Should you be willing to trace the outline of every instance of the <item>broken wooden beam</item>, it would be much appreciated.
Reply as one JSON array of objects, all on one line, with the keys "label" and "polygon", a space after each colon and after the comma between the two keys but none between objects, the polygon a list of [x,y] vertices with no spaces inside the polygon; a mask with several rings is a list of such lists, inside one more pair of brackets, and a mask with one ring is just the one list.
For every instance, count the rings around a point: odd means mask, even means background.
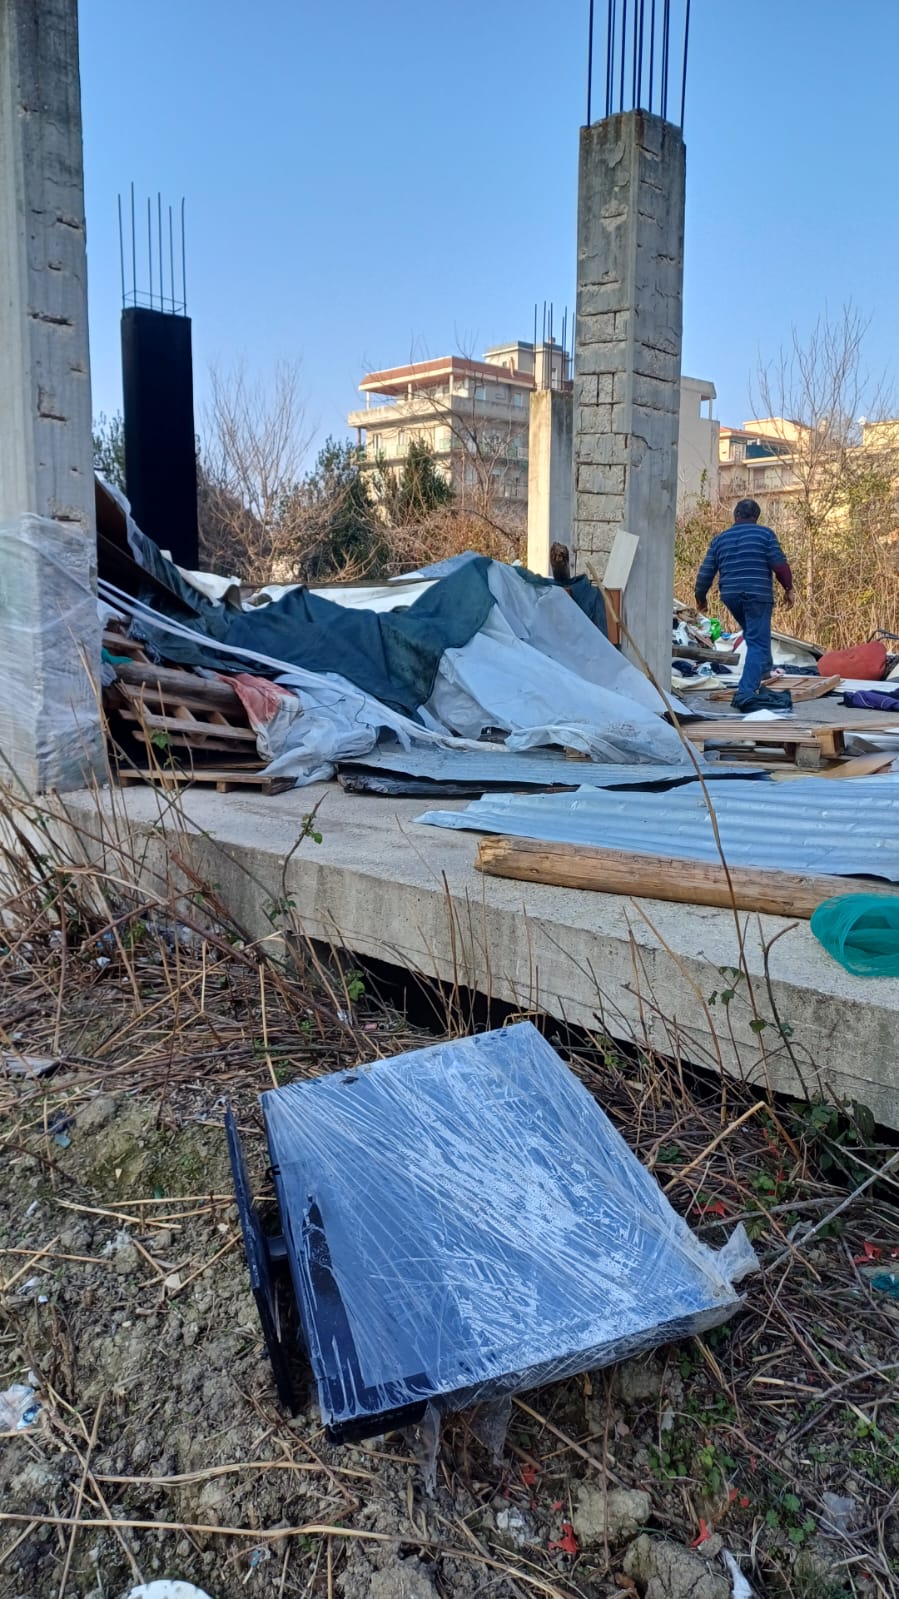
[{"label": "broken wooden beam", "polygon": [[721,864],[587,846],[496,836],[480,840],[475,867],[484,874],[535,883],[636,897],[809,919],[816,908],[827,899],[850,893],[899,893],[897,889],[882,882],[822,875],[817,876],[748,867],[730,867],[727,872]]},{"label": "broken wooden beam", "polygon": [[723,665],[737,665],[741,659],[738,653],[719,651],[713,647],[705,647],[690,645],[673,645],[672,650],[672,657],[700,662],[716,662]]}]

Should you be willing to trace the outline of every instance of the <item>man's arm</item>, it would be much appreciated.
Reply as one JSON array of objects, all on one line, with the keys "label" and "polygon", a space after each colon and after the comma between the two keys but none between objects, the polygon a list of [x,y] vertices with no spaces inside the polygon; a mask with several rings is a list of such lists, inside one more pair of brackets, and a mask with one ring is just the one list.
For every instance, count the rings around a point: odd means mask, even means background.
[{"label": "man's arm", "polygon": [[716,537],[711,543],[698,573],[695,585],[695,597],[697,606],[700,610],[704,609],[708,593],[718,572],[718,551]]},{"label": "man's arm", "polygon": [[788,608],[792,608],[795,600],[793,578],[790,565],[775,535],[771,531],[769,545],[769,557],[774,575],[784,590],[785,602]]}]

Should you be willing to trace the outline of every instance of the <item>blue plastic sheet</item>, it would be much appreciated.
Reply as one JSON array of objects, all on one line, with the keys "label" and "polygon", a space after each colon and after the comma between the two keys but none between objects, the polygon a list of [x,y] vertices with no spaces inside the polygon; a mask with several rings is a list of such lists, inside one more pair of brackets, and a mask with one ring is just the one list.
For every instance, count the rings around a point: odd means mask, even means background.
[{"label": "blue plastic sheet", "polygon": [[324,1421],[335,1439],[365,1436],[421,1417],[430,1406],[441,1412],[491,1400],[615,1361],[718,1324],[732,1315],[740,1303],[733,1282],[756,1263],[742,1227],[719,1254],[695,1238],[584,1087],[530,1023],[441,1045],[265,1093],[262,1103],[291,1271]]}]

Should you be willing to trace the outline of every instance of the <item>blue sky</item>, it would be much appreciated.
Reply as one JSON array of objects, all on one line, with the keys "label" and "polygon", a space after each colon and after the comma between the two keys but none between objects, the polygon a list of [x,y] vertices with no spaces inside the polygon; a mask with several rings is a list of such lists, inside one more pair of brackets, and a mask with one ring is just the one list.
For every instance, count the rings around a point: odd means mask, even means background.
[{"label": "blue sky", "polygon": [[[534,302],[553,299],[557,316],[574,301],[577,144],[585,103],[587,0],[340,0],[340,4],[293,0],[81,0],[80,17],[94,411],[120,407],[118,191],[187,199],[189,309],[193,317],[197,410],[202,414],[209,364],[244,364],[264,382],[279,359],[301,359],[308,422],[319,437],[342,434],[362,373],[380,366],[532,336]],[[688,163],[683,370],[717,383],[721,419],[736,424],[750,411],[750,379],[760,352],[772,357],[791,331],[851,298],[870,319],[871,364],[899,375],[896,61],[899,57],[899,2],[867,0],[849,12],[839,0],[693,0],[685,130]]]}]

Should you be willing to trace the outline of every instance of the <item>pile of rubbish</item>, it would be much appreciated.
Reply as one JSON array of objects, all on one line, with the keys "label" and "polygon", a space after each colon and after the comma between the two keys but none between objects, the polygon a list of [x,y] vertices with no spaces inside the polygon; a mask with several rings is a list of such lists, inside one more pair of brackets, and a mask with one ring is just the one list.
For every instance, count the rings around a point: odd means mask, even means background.
[{"label": "pile of rubbish", "polygon": [[[847,650],[827,651],[814,644],[774,630],[772,634],[772,657],[775,670],[767,681],[774,688],[789,688],[793,698],[812,698],[841,688],[844,704],[875,709],[899,709],[899,703],[891,703],[897,689],[876,691],[874,685],[889,680],[899,685],[899,638],[881,631],[864,643]],[[672,684],[679,692],[733,690],[739,681],[746,650],[742,631],[729,631],[719,619],[701,613],[694,607],[674,601],[672,628]],[[879,692],[890,704],[863,701],[862,694]]]},{"label": "pile of rubbish", "polygon": [[122,498],[101,484],[98,499],[99,586],[105,631],[104,680],[115,740],[133,774],[186,771],[194,781],[209,769],[220,786],[245,779],[302,785],[332,777],[338,764],[367,756],[385,735],[403,749],[536,751],[555,747],[600,762],[682,767],[691,765],[662,696],[610,642],[588,613],[590,607],[551,580],[472,554],[382,587],[317,593],[302,586],[266,591],[244,600],[233,583],[181,571],[136,527]]}]

